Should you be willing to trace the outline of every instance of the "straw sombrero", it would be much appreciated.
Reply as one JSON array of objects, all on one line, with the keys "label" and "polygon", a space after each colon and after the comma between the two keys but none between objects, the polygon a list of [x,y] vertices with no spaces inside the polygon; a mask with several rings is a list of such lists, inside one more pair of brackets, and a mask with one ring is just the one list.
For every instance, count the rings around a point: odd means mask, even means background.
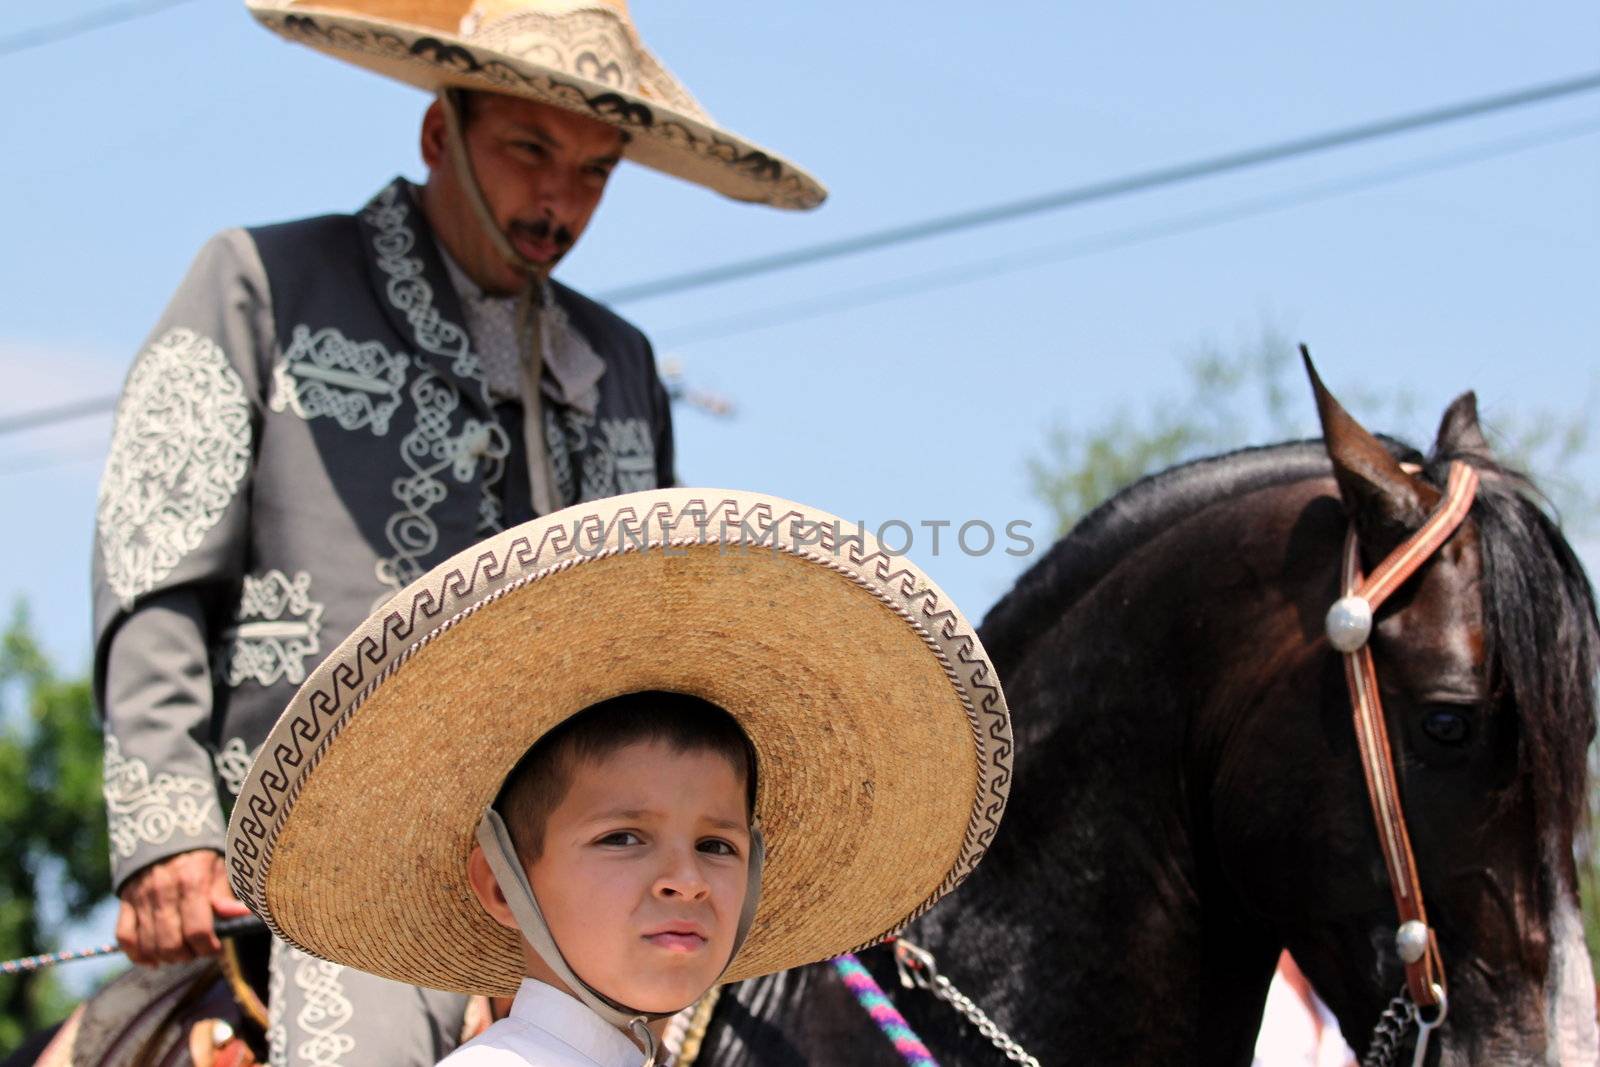
[{"label": "straw sombrero", "polygon": [[466,879],[467,861],[480,819],[522,754],[554,725],[591,704],[625,693],[661,689],[695,695],[726,708],[743,726],[758,756],[757,813],[767,844],[764,884],[750,933],[723,978],[729,981],[792,967],[876,942],[921,913],[968,876],[994,837],[1009,788],[1012,754],[1008,709],[974,629],[942,591],[914,566],[832,515],[771,496],[719,490],[670,488],[582,504],[502,533],[437,567],[388,602],[309,677],[266,740],[236,804],[227,839],[233,889],[283,938],[313,954],[408,983],[463,992],[510,994],[524,967],[517,936],[484,913]]},{"label": "straw sombrero", "polygon": [[250,10],[269,30],[328,54],[432,92],[455,87],[525,97],[571,110],[622,128],[631,136],[624,155],[638,162],[742,200],[795,209],[816,208],[827,192],[815,178],[781,157],[719,126],[672,74],[644,47],[621,0],[246,0]]}]

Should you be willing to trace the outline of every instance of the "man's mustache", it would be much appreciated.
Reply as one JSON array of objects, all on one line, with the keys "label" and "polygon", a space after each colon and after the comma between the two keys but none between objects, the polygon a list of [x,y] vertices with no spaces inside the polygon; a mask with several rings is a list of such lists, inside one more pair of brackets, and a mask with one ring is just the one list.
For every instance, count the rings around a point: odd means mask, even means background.
[{"label": "man's mustache", "polygon": [[546,217],[531,222],[515,221],[510,226],[513,234],[519,234],[538,241],[551,241],[563,252],[569,249],[575,240],[571,232],[565,225],[556,224]]}]

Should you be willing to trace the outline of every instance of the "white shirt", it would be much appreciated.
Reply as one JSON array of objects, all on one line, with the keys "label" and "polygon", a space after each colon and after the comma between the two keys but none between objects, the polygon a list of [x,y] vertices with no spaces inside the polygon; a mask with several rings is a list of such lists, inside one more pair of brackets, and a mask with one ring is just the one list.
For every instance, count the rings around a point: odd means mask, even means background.
[{"label": "white shirt", "polygon": [[1344,1041],[1336,1017],[1308,988],[1304,994],[1287,980],[1281,965],[1271,982],[1255,1049],[1253,1067],[1356,1067],[1356,1058]]},{"label": "white shirt", "polygon": [[644,1052],[627,1036],[606,1022],[573,997],[535,979],[524,978],[508,1015],[441,1061],[437,1067],[641,1067]]}]

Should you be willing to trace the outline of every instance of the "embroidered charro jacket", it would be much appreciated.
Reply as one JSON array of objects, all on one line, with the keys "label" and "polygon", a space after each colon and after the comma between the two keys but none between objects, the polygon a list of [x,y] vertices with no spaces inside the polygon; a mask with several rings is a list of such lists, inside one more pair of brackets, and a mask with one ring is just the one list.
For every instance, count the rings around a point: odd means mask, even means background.
[{"label": "embroidered charro jacket", "polygon": [[[93,572],[96,695],[106,725],[105,780],[114,882],[179,851],[223,845],[226,810],[260,742],[307,673],[382,600],[449,555],[532,514],[521,402],[491,388],[448,270],[409,185],[397,179],[359,213],[221,233],[205,246],[130,371],[121,399],[98,503]],[[541,318],[548,356],[543,419],[554,498],[569,503],[674,484],[669,403],[646,338],[626,321],[569,289],[551,284]]]}]

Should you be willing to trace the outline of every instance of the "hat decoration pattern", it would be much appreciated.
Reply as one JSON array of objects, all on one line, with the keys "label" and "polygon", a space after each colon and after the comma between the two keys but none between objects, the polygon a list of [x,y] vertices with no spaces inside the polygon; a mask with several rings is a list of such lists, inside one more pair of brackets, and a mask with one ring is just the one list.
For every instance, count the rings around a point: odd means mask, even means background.
[{"label": "hat decoration pattern", "polygon": [[[636,552],[768,552],[825,568],[865,592],[900,619],[937,663],[930,676],[944,676],[970,728],[976,776],[958,849],[951,826],[954,860],[927,878],[942,877],[932,892],[898,907],[890,921],[860,931],[851,945],[833,945],[813,959],[875,943],[921,914],[964,881],[996,835],[1011,784],[1012,744],[1009,715],[991,664],[971,627],[942,591],[905,560],[886,552],[868,535],[821,512],[759,494],[677,489],[633,494],[575,508],[508,531],[440,566],[397,595],[308,679],[262,748],[231,821],[227,857],[233,889],[280,936],[318,955],[318,944],[306,944],[280,922],[268,894],[269,870],[279,838],[297,798],[337,737],[359,719],[363,703],[434,641],[535,582]],[[497,966],[521,973],[513,940],[496,961],[462,963],[455,972],[426,975],[437,988],[514,988],[489,974]],[[806,962],[787,948],[730,970],[727,981]],[[412,971],[393,971],[389,976],[418,980]],[[793,625],[805,627],[803,604]]]},{"label": "hat decoration pattern", "polygon": [[[623,154],[639,162],[742,200],[801,210],[817,207],[826,197],[826,189],[807,172],[719,126],[689,92],[643,45],[621,0],[477,0],[454,27],[448,19],[463,5],[444,1],[404,5],[407,15],[389,18],[371,13],[385,4],[306,3],[301,0],[249,0],[250,11],[265,26],[283,37],[431,91],[454,87],[526,97],[571,110],[621,128],[631,135]],[[409,23],[420,7],[429,24]]]}]

